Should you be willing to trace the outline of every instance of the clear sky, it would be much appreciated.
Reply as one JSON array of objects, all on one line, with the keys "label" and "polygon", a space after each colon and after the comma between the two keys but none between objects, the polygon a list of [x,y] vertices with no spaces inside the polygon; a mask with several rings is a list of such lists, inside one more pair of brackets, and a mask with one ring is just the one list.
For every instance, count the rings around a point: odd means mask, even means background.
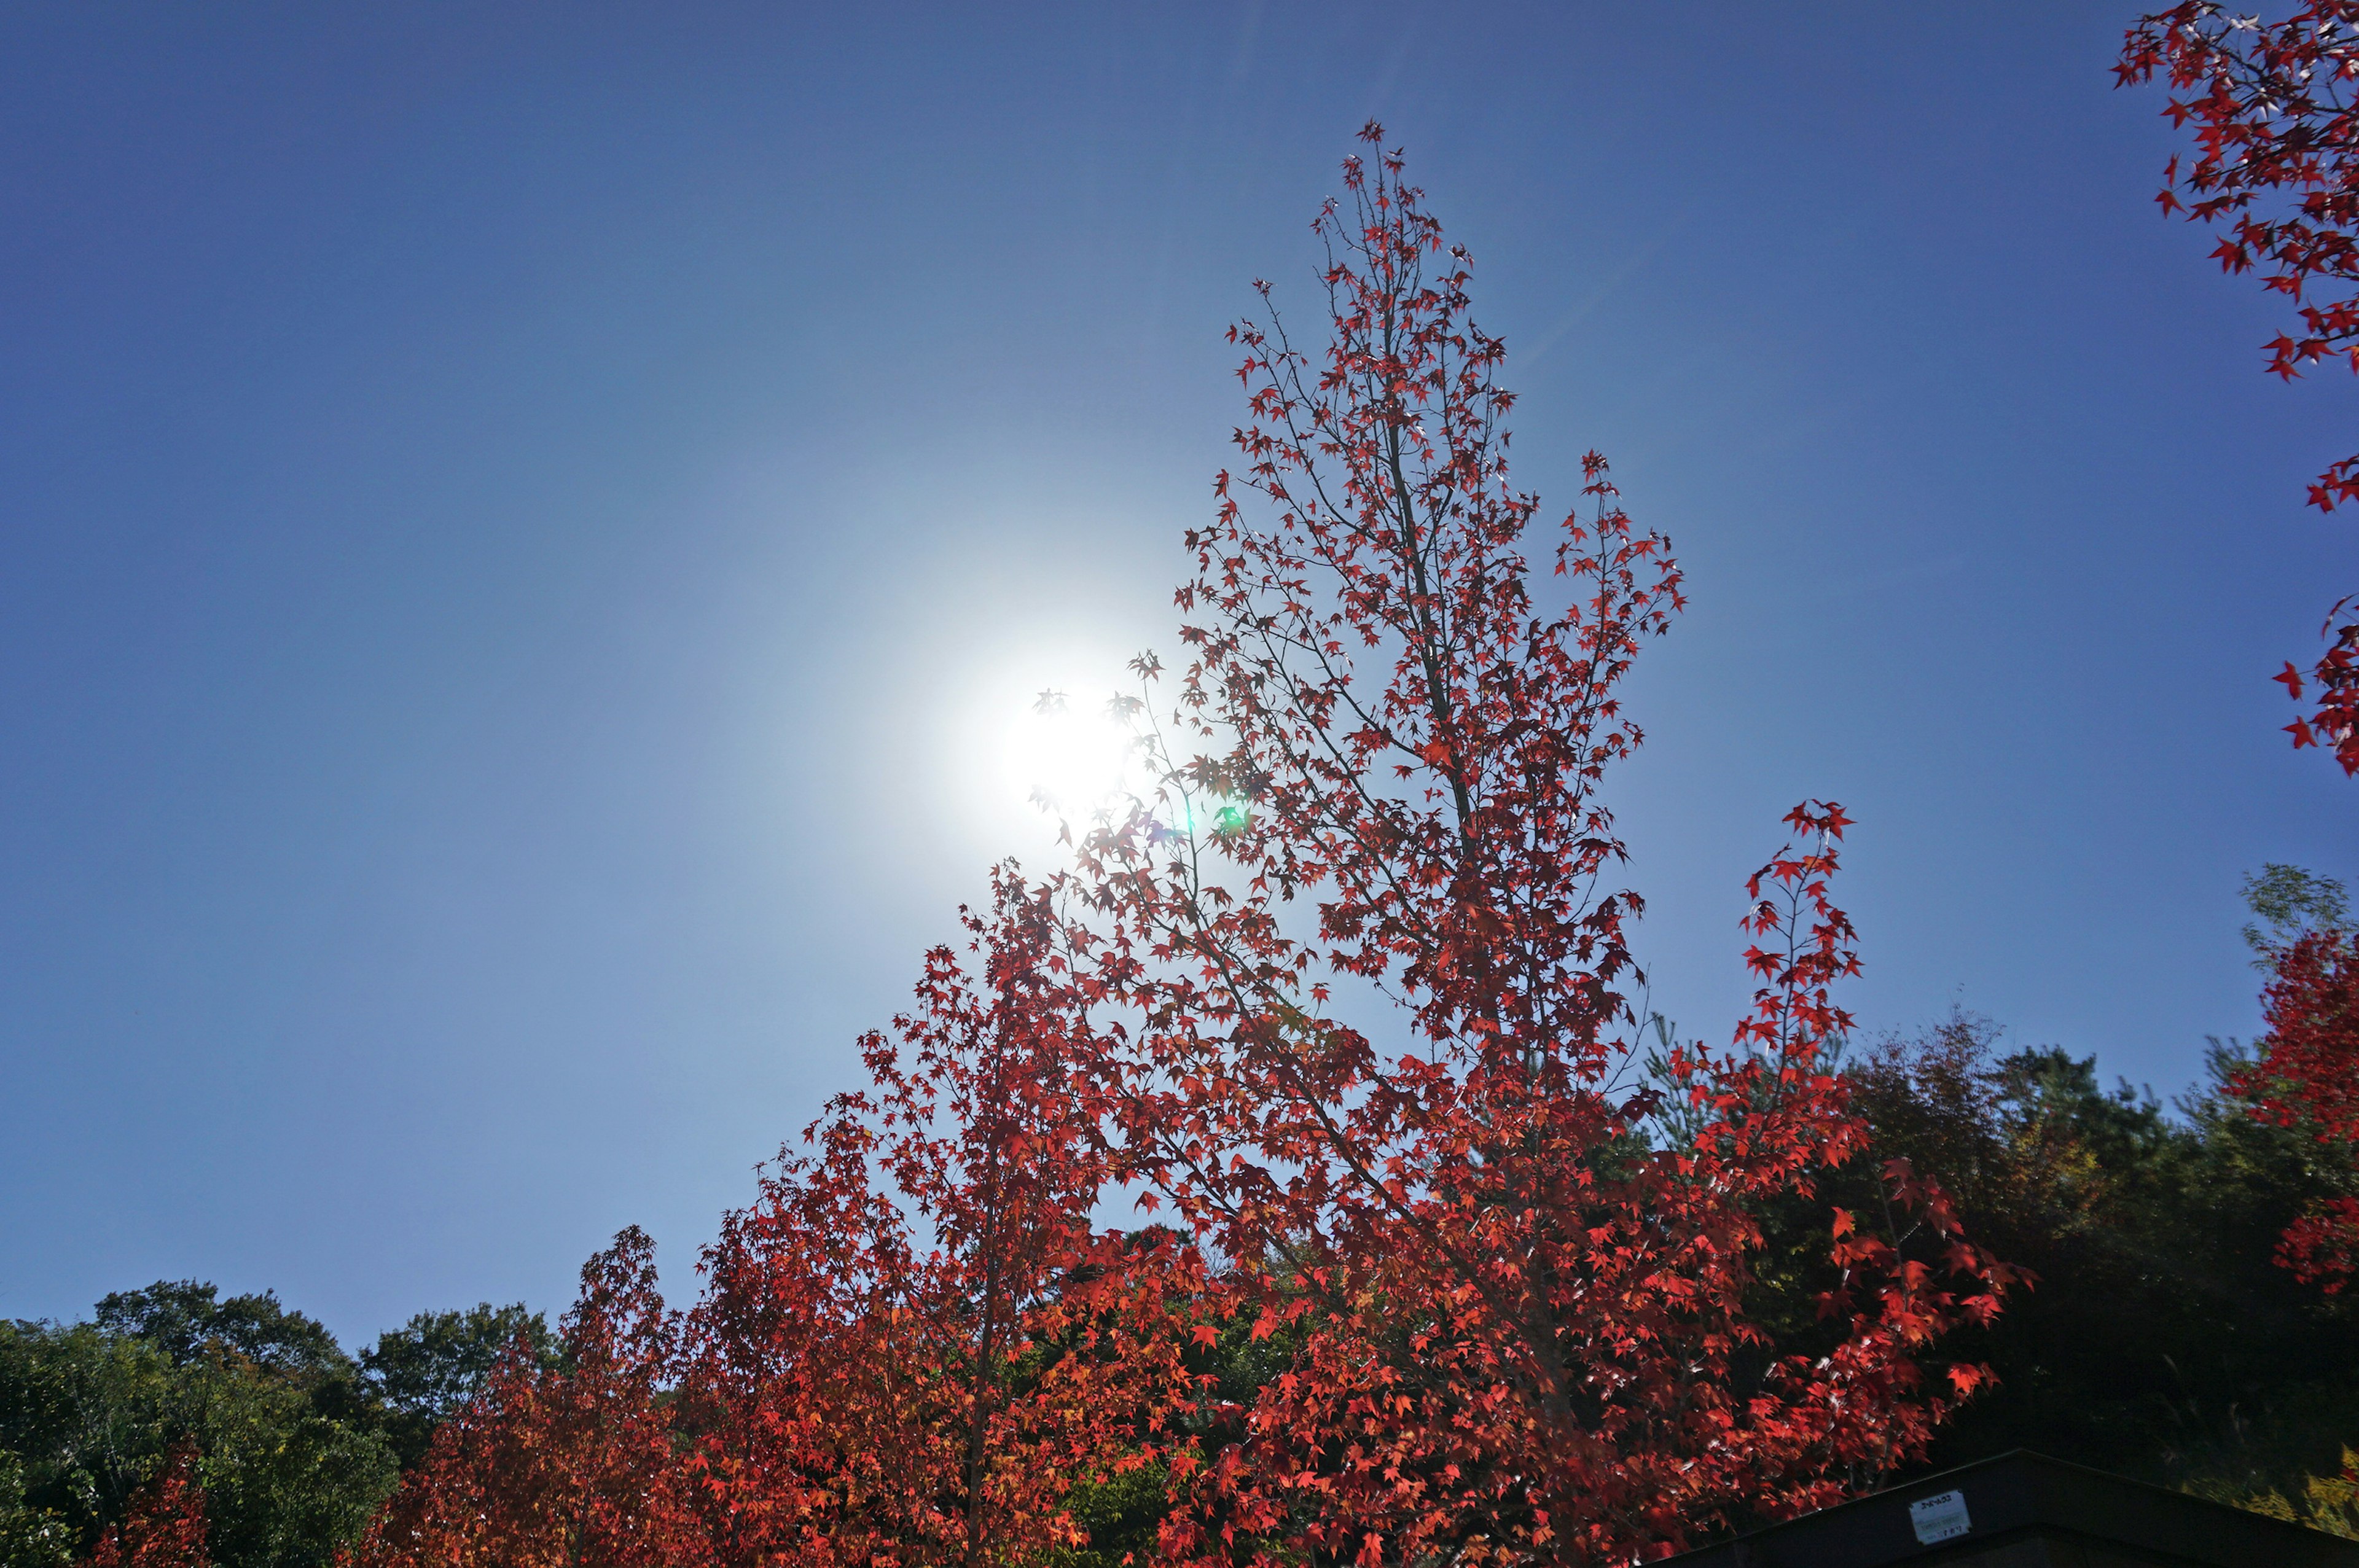
[{"label": "clear sky", "polygon": [[1740,888],[1801,795],[1835,797],[1859,819],[1846,889],[1868,968],[1848,999],[1868,1030],[1915,1028],[1957,1002],[2169,1092],[2194,1076],[2206,1033],[2250,1033],[2256,981],[2237,942],[2239,874],[2272,859],[2359,875],[2359,786],[2285,745],[2276,669],[2359,576],[2359,526],[2302,511],[2302,481],[2359,443],[2359,388],[2340,375],[2284,388],[2258,370],[2279,310],[2150,201],[2170,141],[2158,92],[2113,92],[2107,69],[2127,5],[164,5],[104,2],[0,13],[0,1315],[79,1315],[103,1292],[188,1274],[280,1294],[351,1338],[482,1297],[562,1307],[582,1258],[629,1222],[658,1236],[674,1284],[758,1162],[854,1077],[853,1033],[888,1017],[995,855],[1049,848],[998,762],[1002,736],[1039,686],[1109,687],[1134,647],[1175,648],[1169,596],[1241,406],[1223,331],[1262,275],[1311,311],[1310,221],[1364,117],[1382,116],[1477,272],[1478,319],[1510,343],[1521,480],[1569,504],[1583,449],[1603,449],[1636,517],[1672,534],[1694,604],[1635,683],[1648,750],[1617,782],[1660,1007],[1718,1039],[1742,1007]]}]

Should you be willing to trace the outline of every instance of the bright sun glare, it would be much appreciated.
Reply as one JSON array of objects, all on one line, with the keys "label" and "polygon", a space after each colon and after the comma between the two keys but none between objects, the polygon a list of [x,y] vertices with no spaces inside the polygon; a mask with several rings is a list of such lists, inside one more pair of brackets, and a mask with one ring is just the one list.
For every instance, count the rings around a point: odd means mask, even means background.
[{"label": "bright sun glare", "polygon": [[1125,788],[1131,738],[1114,720],[1088,704],[1071,700],[1063,693],[1046,691],[1009,726],[1005,760],[1010,783],[1024,796],[1041,800],[1069,816],[1083,815],[1109,805]]}]

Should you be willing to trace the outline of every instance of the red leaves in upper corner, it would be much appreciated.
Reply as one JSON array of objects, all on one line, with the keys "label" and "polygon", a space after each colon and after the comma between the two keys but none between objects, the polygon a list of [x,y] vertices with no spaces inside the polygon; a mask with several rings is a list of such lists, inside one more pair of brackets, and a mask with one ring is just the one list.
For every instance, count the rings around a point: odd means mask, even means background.
[{"label": "red leaves in upper corner", "polygon": [[[2312,297],[2321,283],[2346,290],[2359,282],[2359,0],[2312,0],[2272,25],[2234,15],[2213,0],[2189,1],[2140,18],[2129,30],[2114,70],[2118,86],[2147,81],[2163,73],[2174,92],[2164,112],[2176,126],[2193,125],[2197,157],[2190,163],[2173,156],[2158,201],[2166,214],[2183,211],[2190,221],[2227,226],[2212,257],[2232,274],[2260,267],[2265,287],[2296,302],[2304,330],[2268,343],[2268,371],[2288,380],[2311,363],[2343,358],[2359,370],[2359,298]],[[2359,494],[2359,480],[2347,461],[2321,476],[2311,500],[2326,509]]]},{"label": "red leaves in upper corner", "polygon": [[[2164,112],[2177,126],[2193,125],[2197,157],[2190,164],[2172,157],[2158,200],[2163,211],[2227,230],[2212,256],[2231,274],[2260,268],[2264,286],[2296,304],[2302,330],[2280,334],[2267,345],[2268,371],[2288,381],[2313,363],[2343,359],[2359,371],[2359,0],[2310,0],[2276,24],[2235,15],[2213,0],[2188,0],[2141,18],[2129,30],[2114,70],[2119,86],[2147,81],[2161,72],[2174,92]],[[2309,675],[2321,688],[2318,708],[2287,727],[2296,748],[2328,742],[2346,774],[2359,774],[2359,619],[2334,622],[2351,602],[2347,598],[2328,613],[2329,650]],[[2359,454],[2336,460],[2309,484],[2308,503],[2325,512],[2359,498]],[[2278,678],[2299,701],[2304,677],[2289,662]]]}]

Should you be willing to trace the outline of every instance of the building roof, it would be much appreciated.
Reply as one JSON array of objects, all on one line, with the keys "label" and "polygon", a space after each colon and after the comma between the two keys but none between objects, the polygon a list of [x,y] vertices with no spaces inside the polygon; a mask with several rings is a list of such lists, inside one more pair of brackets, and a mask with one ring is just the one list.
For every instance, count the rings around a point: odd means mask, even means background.
[{"label": "building roof", "polygon": [[1670,1560],[1681,1568],[1883,1568],[1888,1564],[1941,1564],[1945,1568],[2089,1565],[2231,1568],[2359,1568],[2359,1543],[2258,1515],[2021,1450],[1916,1480]]}]

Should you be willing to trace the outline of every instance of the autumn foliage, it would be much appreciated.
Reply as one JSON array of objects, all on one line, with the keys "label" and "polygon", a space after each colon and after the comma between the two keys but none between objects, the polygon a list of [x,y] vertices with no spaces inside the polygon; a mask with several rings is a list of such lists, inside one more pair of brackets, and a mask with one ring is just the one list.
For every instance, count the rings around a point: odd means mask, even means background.
[{"label": "autumn foliage", "polygon": [[[961,946],[929,953],[911,1011],[862,1043],[869,1086],[835,1100],[704,1253],[702,1299],[679,1314],[656,1300],[642,1237],[592,1263],[555,1371],[516,1358],[437,1443],[362,1554],[375,1568],[533,1563],[867,1565],[1040,1563],[1093,1547],[1077,1501],[1143,1479],[1158,1491],[1158,1523],[1136,1552],[1169,1564],[1618,1563],[1664,1554],[1733,1522],[1827,1504],[1909,1461],[1984,1373],[1932,1358],[1945,1330],[1994,1314],[2013,1275],[1962,1237],[1941,1193],[1896,1160],[1856,1215],[1817,1197],[1817,1183],[1865,1147],[1830,1056],[1849,1023],[1832,989],[1857,968],[1853,927],[1831,897],[1848,816],[1831,802],[1795,808],[1788,844],[1750,879],[1745,923],[1756,1002],[1726,1047],[1639,1052],[1634,892],[1603,783],[1642,739],[1618,692],[1636,657],[1682,606],[1668,541],[1634,524],[1594,453],[1578,509],[1551,524],[1508,479],[1505,346],[1471,319],[1470,273],[1374,126],[1315,229],[1325,246],[1326,341],[1299,348],[1276,312],[1234,329],[1249,412],[1179,599],[1190,657],[1169,696],[1152,655],[1114,710],[1133,728],[1144,782],[1125,800],[1069,825],[1071,864],[1041,884],[1005,866]],[[1814,1226],[1825,1287],[1809,1331],[1779,1340],[1752,1311],[1769,1207]],[[1136,1202],[1156,1223],[1125,1232],[1101,1220]]]},{"label": "autumn foliage", "polygon": [[[2241,1072],[2234,1086],[2266,1119],[2309,1133],[2319,1145],[2345,1152],[2359,1145],[2359,935],[2338,929],[2308,930],[2275,953],[2273,973],[2262,998],[2267,1028],[2256,1060]],[[2331,1293],[2339,1292],[2359,1265],[2359,1199],[2343,1196],[2318,1199],[2287,1229],[2279,1249],[2279,1259],[2304,1279],[2319,1282]]]},{"label": "autumn foliage", "polygon": [[1159,1237],[1096,1230],[1092,1215],[1111,1177],[1096,1103],[1099,1044],[1087,1031],[1081,994],[1053,954],[1054,928],[1042,898],[1003,871],[990,918],[967,917],[979,978],[947,946],[929,954],[916,1011],[862,1044],[873,1087],[844,1098],[765,1179],[761,1202],[730,1217],[704,1261],[710,1289],[693,1315],[680,1396],[704,1486],[724,1519],[726,1561],[897,1564],[1036,1562],[1084,1542],[1064,1504],[1074,1486],[1165,1462],[1175,1439],[1166,1422],[1189,1388],[1181,1359],[1195,1260]]},{"label": "autumn foliage", "polygon": [[658,1295],[650,1240],[634,1228],[583,1267],[582,1298],[562,1326],[563,1365],[543,1372],[522,1341],[465,1409],[438,1430],[427,1458],[373,1525],[355,1556],[376,1568],[461,1568],[495,1563],[507,1568],[667,1563],[681,1568],[707,1561],[688,1474],[679,1464],[669,1415],[658,1396],[678,1346],[678,1325]]},{"label": "autumn foliage", "polygon": [[471,1563],[978,1564],[1037,1561],[1082,1542],[1063,1501],[1077,1484],[1166,1462],[1165,1420],[1189,1388],[1180,1362],[1198,1260],[1160,1237],[1097,1231],[1091,1216],[1108,1178],[1091,1107],[1093,1044],[1071,980],[1059,979],[1045,905],[1011,875],[1001,875],[992,914],[967,918],[977,978],[947,946],[929,953],[916,1010],[862,1043],[872,1087],[844,1096],[766,1173],[758,1203],[730,1217],[702,1260],[708,1289],[692,1312],[669,1313],[655,1292],[649,1244],[634,1231],[585,1270],[583,1302],[564,1325],[562,1367],[539,1374],[520,1357],[453,1422],[373,1534],[362,1559],[386,1568]]},{"label": "autumn foliage", "polygon": [[[2129,31],[2114,72],[2124,86],[2165,75],[2173,93],[2165,111],[2175,126],[2193,126],[2194,157],[2172,157],[2158,200],[2162,210],[2222,231],[2213,256],[2231,274],[2258,270],[2263,286],[2295,305],[2299,330],[2284,331],[2266,345],[2268,371],[2288,381],[2313,364],[2343,360],[2359,372],[2359,0],[2311,0],[2275,24],[2235,14],[2212,0],[2188,0],[2143,17]],[[2359,625],[2348,596],[2330,609],[2322,633],[2330,648],[2306,673],[2288,662],[2277,676],[2297,702],[2315,685],[2317,707],[2288,727],[2295,746],[2330,745],[2346,773],[2359,773]],[[2359,454],[2339,460],[2311,481],[2309,502],[2325,512],[2359,497]]]},{"label": "autumn foliage", "polygon": [[84,1562],[84,1568],[208,1568],[207,1540],[209,1530],[202,1487],[197,1474],[197,1454],[193,1445],[182,1442],[168,1454],[161,1467],[133,1498],[123,1523],[107,1529]]},{"label": "autumn foliage", "polygon": [[[1264,318],[1234,328],[1250,412],[1212,523],[1190,535],[1198,572],[1178,595],[1192,654],[1169,717],[1147,727],[1156,789],[1085,836],[1065,893],[1075,955],[1122,1017],[1106,1064],[1123,1164],[1230,1266],[1214,1283],[1226,1309],[1296,1346],[1291,1368],[1220,1421],[1224,1440],[1164,1534],[1176,1560],[1616,1561],[1676,1546],[1740,1508],[1779,1513],[1817,1505],[1919,1452],[1956,1387],[1920,1387],[1917,1357],[1951,1322],[1993,1311],[2006,1273],[1957,1239],[1930,1268],[1836,1217],[1843,1283],[1822,1305],[1838,1332],[1816,1358],[1779,1355],[1745,1315],[1756,1206],[1853,1154],[1860,1134],[1824,1057],[1845,1022],[1829,987],[1855,968],[1850,925],[1827,896],[1846,816],[1832,805],[1797,808],[1794,842],[1752,880],[1758,1006],[1727,1051],[1680,1049],[1659,1077],[1638,1071],[1630,929],[1643,901],[1614,881],[1625,860],[1601,784],[1642,738],[1617,692],[1636,654],[1682,605],[1667,541],[1633,524],[1593,453],[1582,507],[1549,528],[1508,478],[1505,345],[1472,320],[1469,270],[1375,128],[1315,228],[1326,249],[1327,341],[1308,351],[1289,337],[1266,285]],[[1661,1135],[1671,1105],[1702,1111],[1690,1138]]]}]

